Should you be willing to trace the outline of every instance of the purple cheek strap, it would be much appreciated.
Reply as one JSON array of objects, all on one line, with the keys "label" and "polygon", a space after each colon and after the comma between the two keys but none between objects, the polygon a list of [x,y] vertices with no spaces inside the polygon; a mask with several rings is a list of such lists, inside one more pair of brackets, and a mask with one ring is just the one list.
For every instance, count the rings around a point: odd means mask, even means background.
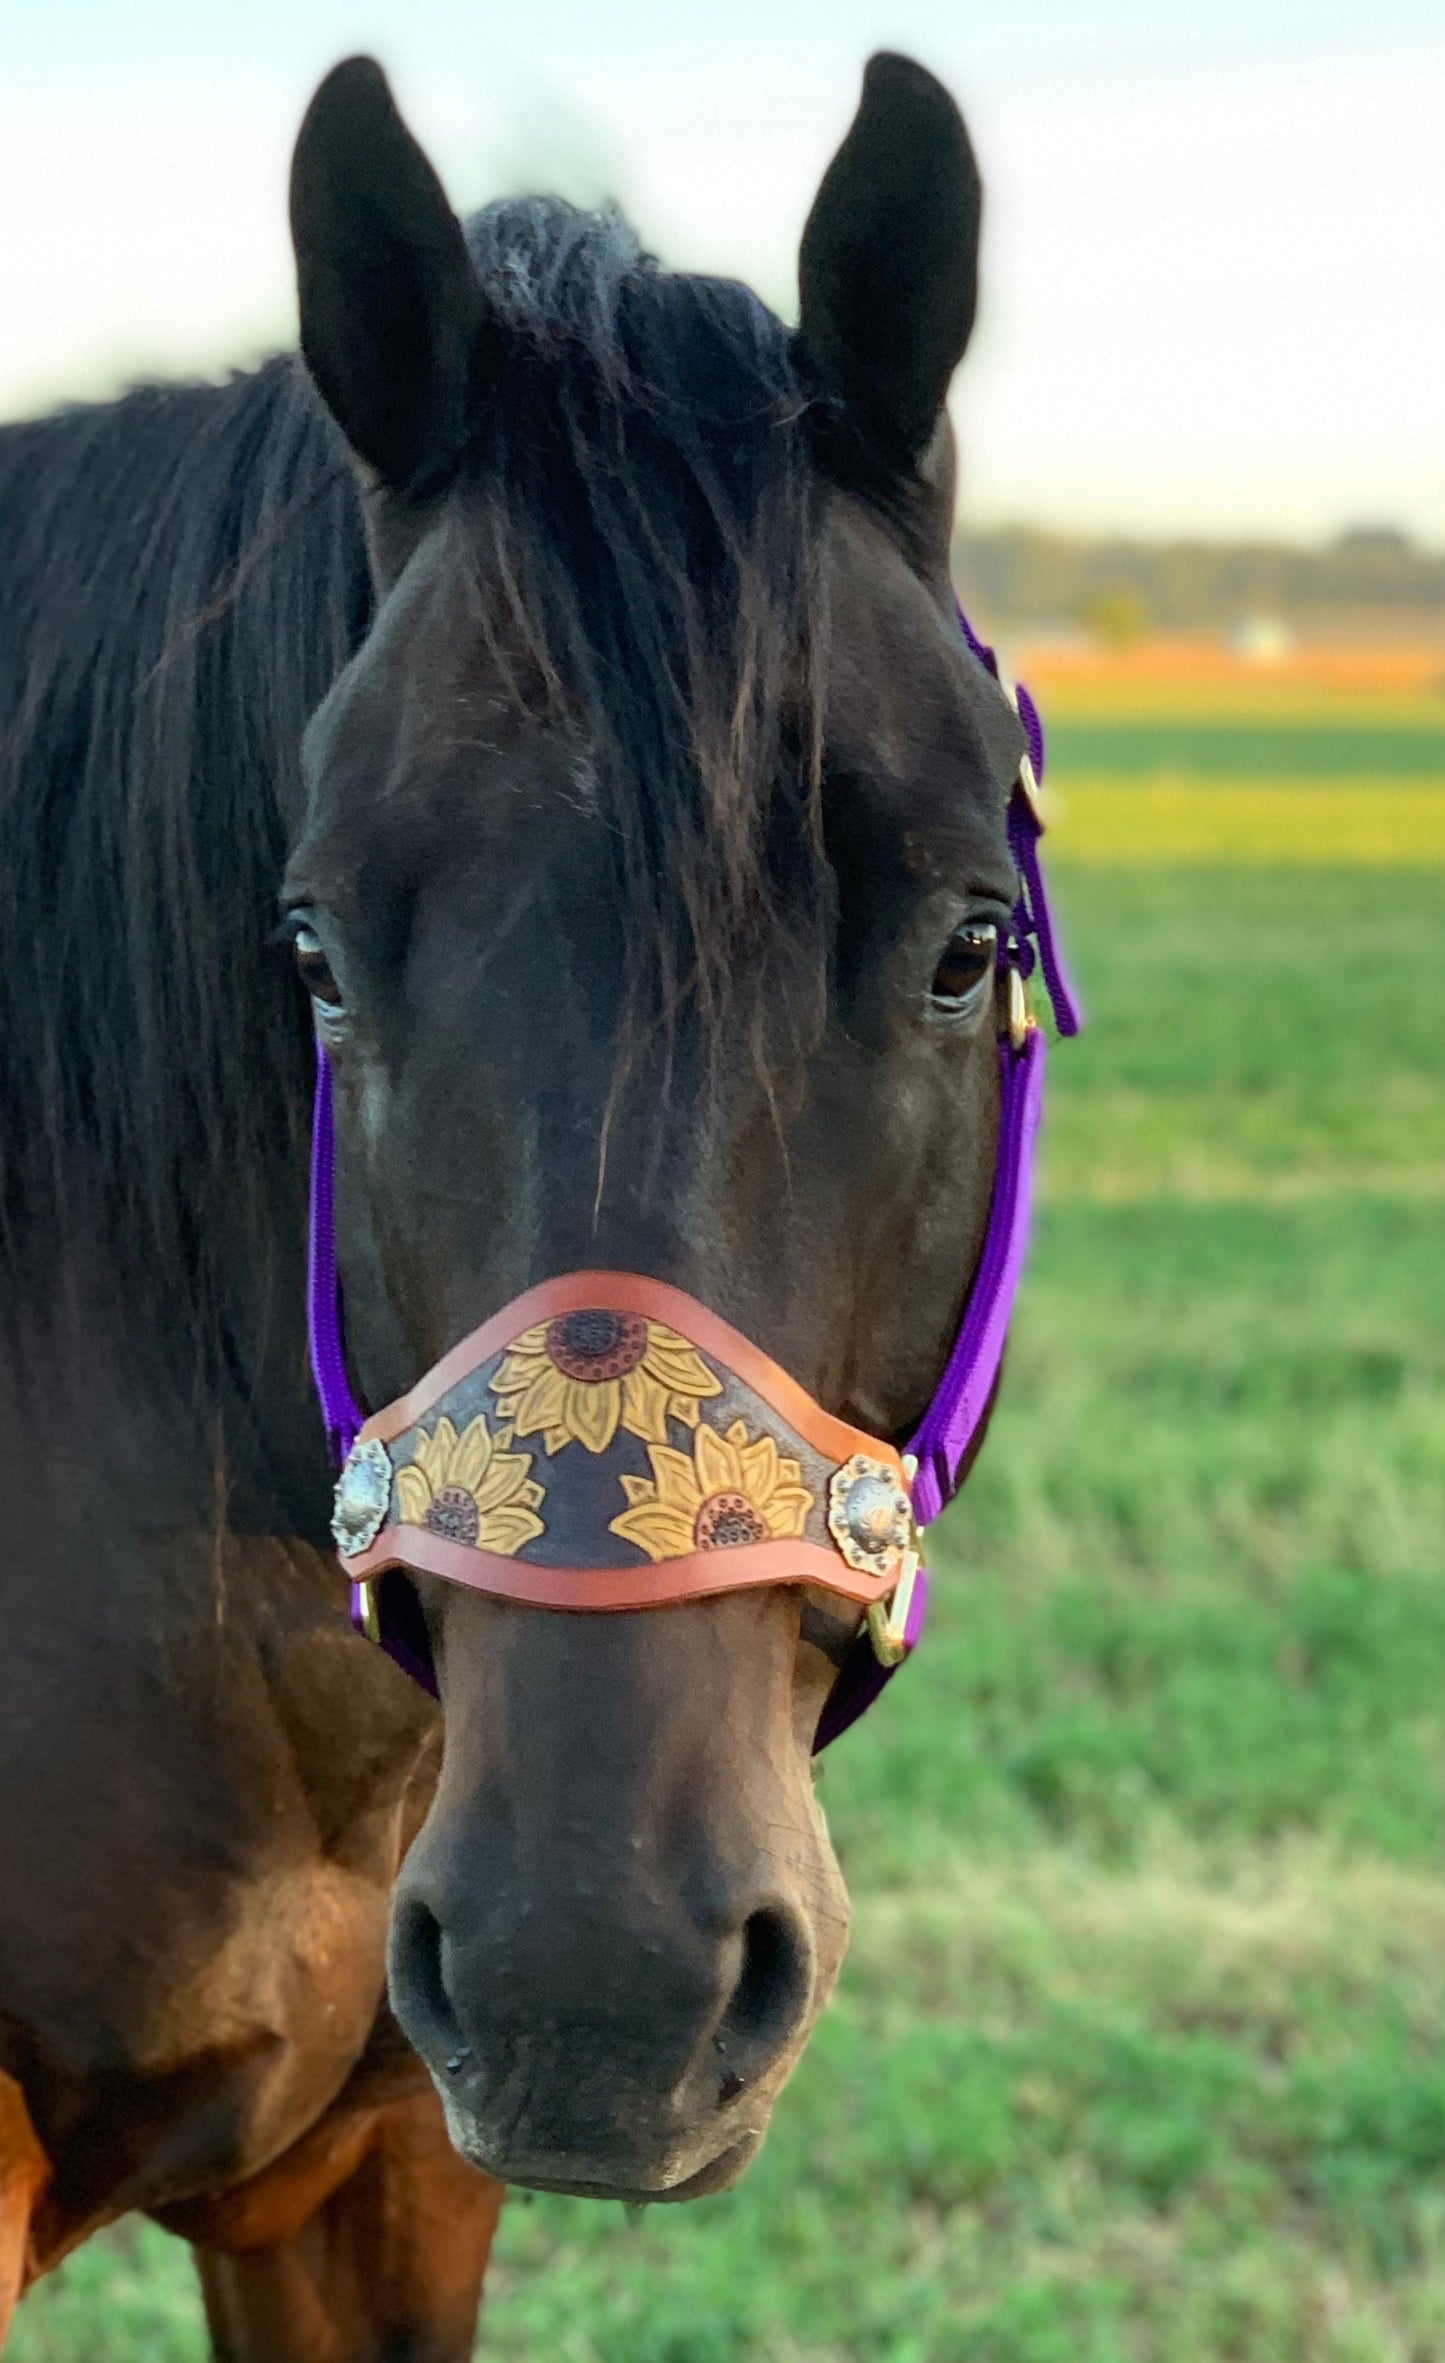
[{"label": "purple cheek strap", "polygon": [[1078,1005],[1063,967],[1037,852],[1043,827],[1038,798],[1044,763],[1043,729],[1030,695],[1003,676],[995,652],[978,638],[960,607],[959,621],[970,650],[998,682],[1023,723],[1027,744],[1007,810],[1007,831],[1020,882],[1008,940],[1000,951],[1000,971],[1019,1019],[1000,1039],[1000,1125],[994,1187],[984,1245],[956,1340],[929,1406],[908,1448],[918,1463],[913,1505],[920,1525],[928,1525],[952,1497],[968,1464],[997,1379],[1028,1236],[1034,1147],[1041,1105],[1045,1050],[1043,1034],[1026,1012],[1025,987],[1036,970],[1041,974],[1060,1036],[1074,1036],[1081,1026]]},{"label": "purple cheek strap", "polygon": [[[1019,893],[998,965],[1010,1021],[1000,1041],[1000,1125],[994,1185],[982,1253],[953,1347],[931,1402],[907,1450],[918,1463],[911,1492],[918,1525],[927,1526],[953,1497],[968,1467],[997,1379],[1027,1242],[1034,1146],[1040,1111],[1045,1053],[1044,1036],[1027,1010],[1027,983],[1038,970],[1061,1037],[1079,1031],[1079,1009],[1061,961],[1038,855],[1042,826],[1037,797],[1044,766],[1043,733],[1034,703],[1021,684],[1015,689],[959,609],[959,621],[968,646],[1016,708],[1028,741],[1006,815],[1009,842],[1019,876]],[[334,1200],[335,1152],[331,1068],[318,1041],[311,1166],[308,1259],[308,1327],[314,1380],[331,1453],[338,1468],[350,1453],[365,1418],[347,1378],[335,1247]],[[822,1717],[815,1744],[819,1750],[857,1719],[897,1669],[880,1661],[864,1632],[845,1657]],[[401,1632],[390,1630],[384,1606],[373,1637],[415,1678],[434,1690],[431,1674]],[[922,1629],[927,1582],[920,1568],[907,1611],[904,1652],[911,1651]],[[353,1621],[363,1619],[365,1587],[353,1587]]]},{"label": "purple cheek strap", "polygon": [[335,1153],[332,1069],[325,1050],[318,1037],[310,1170],[307,1281],[308,1338],[314,1383],[333,1463],[339,1470],[349,1454],[366,1416],[353,1397],[345,1365],[339,1280],[336,1261],[334,1207]]}]

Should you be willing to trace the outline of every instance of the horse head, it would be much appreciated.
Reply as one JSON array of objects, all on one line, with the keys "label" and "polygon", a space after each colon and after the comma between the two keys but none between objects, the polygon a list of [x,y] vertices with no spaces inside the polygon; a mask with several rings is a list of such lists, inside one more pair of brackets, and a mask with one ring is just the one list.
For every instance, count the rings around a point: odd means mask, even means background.
[{"label": "horse head", "polygon": [[[960,639],[948,573],[954,458],[943,398],[973,323],[980,188],[955,105],[919,66],[885,55],[869,65],[858,116],[822,184],[803,239],[796,333],[738,285],[658,270],[618,220],[536,200],[492,207],[462,227],[369,60],[339,66],[314,99],[297,147],[292,196],[305,360],[359,477],[378,603],[374,628],[312,722],[285,904],[336,1088],[338,1245],[353,1371],[373,1404],[399,1396],[471,1332],[540,1282],[585,1270],[645,1275],[712,1309],[835,1418],[897,1444],[934,1390],[985,1236],[999,1116],[997,950],[1017,894],[1005,814],[1024,739],[1016,715]],[[810,1774],[815,1732],[860,1613],[830,1590],[788,1581],[601,1616],[412,1575],[445,1718],[441,1780],[396,1892],[389,1979],[396,2013],[442,2089],[456,2146],[501,2180],[638,2200],[721,2189],[745,2164],[839,1970],[848,1909]],[[436,1431],[420,1476],[439,1520],[477,1501],[485,1457],[503,1532],[526,1533],[546,1486],[584,1488],[612,1437],[672,1454],[678,1515],[759,1533],[794,1480],[710,1415],[718,1378],[684,1336],[625,1320],[606,1333],[525,1331],[476,1429]]]}]

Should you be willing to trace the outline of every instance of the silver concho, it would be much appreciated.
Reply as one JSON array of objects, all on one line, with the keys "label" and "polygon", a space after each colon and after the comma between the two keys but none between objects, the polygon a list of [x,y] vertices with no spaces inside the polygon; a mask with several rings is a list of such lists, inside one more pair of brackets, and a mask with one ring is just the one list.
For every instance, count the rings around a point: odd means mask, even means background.
[{"label": "silver concho", "polygon": [[829,1485],[828,1529],[849,1567],[880,1577],[893,1571],[906,1551],[916,1547],[916,1531],[909,1497],[892,1466],[862,1454],[856,1454],[834,1472]]},{"label": "silver concho", "polygon": [[384,1445],[375,1439],[355,1443],[336,1483],[331,1529],[342,1557],[353,1557],[368,1547],[387,1520],[393,1469]]}]

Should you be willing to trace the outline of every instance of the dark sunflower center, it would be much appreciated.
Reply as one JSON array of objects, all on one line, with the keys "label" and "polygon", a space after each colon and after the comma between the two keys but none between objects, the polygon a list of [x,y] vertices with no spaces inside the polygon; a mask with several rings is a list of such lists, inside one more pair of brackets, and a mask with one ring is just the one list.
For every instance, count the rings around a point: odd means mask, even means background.
[{"label": "dark sunflower center", "polygon": [[427,1529],[448,1540],[467,1546],[475,1545],[479,1529],[479,1507],[472,1494],[461,1486],[449,1485],[441,1488],[427,1505],[424,1522]]},{"label": "dark sunflower center", "polygon": [[726,1549],[765,1541],[769,1535],[766,1522],[756,1508],[740,1493],[725,1492],[708,1497],[699,1508],[694,1525],[694,1540],[700,1550]]},{"label": "dark sunflower center", "polygon": [[548,1324],[544,1348],[551,1363],[567,1377],[587,1383],[613,1382],[627,1375],[640,1364],[647,1347],[647,1325],[643,1317],[586,1308],[555,1319]]}]

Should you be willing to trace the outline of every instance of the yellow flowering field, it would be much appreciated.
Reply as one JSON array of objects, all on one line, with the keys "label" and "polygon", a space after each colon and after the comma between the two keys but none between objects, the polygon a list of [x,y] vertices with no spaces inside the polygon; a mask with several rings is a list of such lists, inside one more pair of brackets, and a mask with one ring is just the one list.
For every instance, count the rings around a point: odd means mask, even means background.
[{"label": "yellow flowering field", "polygon": [[1009,651],[1042,706],[1049,740],[1048,787],[1053,856],[1073,863],[1437,869],[1445,864],[1445,641],[1408,646],[1302,645],[1265,664],[1251,660],[1220,641],[1163,636],[1122,649],[1046,642]]},{"label": "yellow flowering field", "polygon": [[1445,866],[1445,779],[1401,785],[1373,778],[1352,782],[1214,781],[1184,777],[1125,783],[1107,777],[1073,777],[1049,798],[1050,856],[1091,864],[1246,864],[1250,865],[1436,868]]}]

